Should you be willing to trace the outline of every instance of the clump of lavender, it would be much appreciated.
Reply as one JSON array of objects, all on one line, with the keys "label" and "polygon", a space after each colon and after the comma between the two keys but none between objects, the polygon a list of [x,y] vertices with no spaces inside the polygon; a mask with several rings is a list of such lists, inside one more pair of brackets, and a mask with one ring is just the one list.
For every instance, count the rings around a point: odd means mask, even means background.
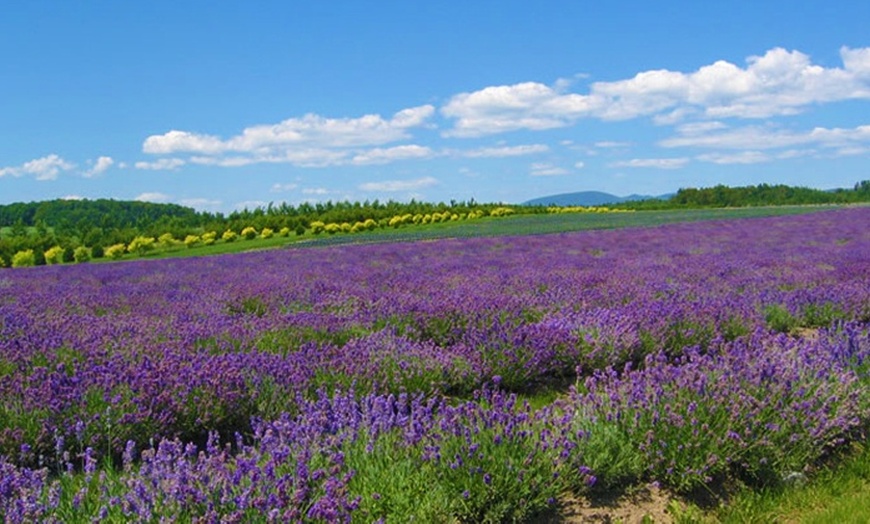
[{"label": "clump of lavender", "polygon": [[679,490],[691,490],[731,474],[752,482],[773,482],[786,472],[802,469],[848,438],[868,420],[867,375],[855,364],[865,362],[870,345],[867,327],[850,326],[838,332],[824,332],[817,342],[759,332],[749,339],[726,345],[713,354],[690,351],[675,362],[662,353],[645,358],[643,369],[608,370],[597,372],[580,384],[571,399],[575,425],[587,436],[577,447],[598,476],[612,482],[643,478],[659,480]]},{"label": "clump of lavender", "polygon": [[285,415],[271,422],[256,421],[250,444],[239,436],[234,443],[221,445],[216,434],[211,435],[203,450],[175,439],[165,439],[139,453],[132,442],[127,443],[121,469],[98,469],[92,448],[85,449],[81,473],[70,467],[58,476],[49,477],[47,469],[33,470],[2,462],[0,513],[8,520],[40,520],[85,521],[109,519],[146,522],[164,518],[214,521],[275,522],[369,522],[379,518],[440,520],[450,517],[466,521],[523,520],[548,508],[563,487],[558,475],[569,467],[567,459],[574,444],[561,437],[557,425],[545,415],[537,414],[506,393],[484,389],[475,400],[452,405],[438,399],[413,396],[336,394],[302,402],[297,416]]}]

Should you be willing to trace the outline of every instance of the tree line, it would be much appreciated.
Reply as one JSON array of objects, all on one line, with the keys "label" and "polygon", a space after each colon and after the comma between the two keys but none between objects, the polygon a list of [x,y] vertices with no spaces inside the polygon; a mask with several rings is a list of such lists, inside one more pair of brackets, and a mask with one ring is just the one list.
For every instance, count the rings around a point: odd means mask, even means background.
[{"label": "tree line", "polygon": [[[9,265],[14,255],[23,251],[33,250],[36,265],[46,264],[45,253],[50,251],[57,262],[71,262],[83,258],[86,247],[88,257],[101,258],[108,247],[131,243],[135,238],[170,238],[181,239],[210,232],[239,231],[249,227],[259,231],[292,231],[299,235],[325,225],[375,224],[379,227],[389,227],[395,218],[445,214],[468,216],[474,213],[488,216],[497,214],[504,203],[479,203],[472,200],[431,203],[414,200],[407,202],[386,201],[301,203],[297,205],[282,203],[235,211],[228,214],[199,211],[181,205],[105,199],[91,200],[59,200],[0,205],[0,264]],[[836,204],[870,202],[870,179],[855,184],[854,188],[825,191],[808,188],[765,184],[741,187],[684,188],[668,199],[655,199],[621,203],[608,206],[612,209],[645,210],[782,205]],[[547,213],[555,210],[544,206],[512,206],[512,213],[522,214]]]},{"label": "tree line", "polygon": [[58,263],[77,261],[76,250],[85,246],[93,258],[102,258],[109,247],[132,243],[136,239],[165,237],[179,239],[211,232],[241,231],[246,228],[276,231],[288,230],[300,235],[311,230],[313,224],[351,224],[372,221],[380,227],[387,227],[395,217],[433,215],[438,213],[467,216],[473,213],[488,214],[503,204],[481,204],[474,201],[430,203],[413,200],[405,203],[392,201],[336,202],[303,203],[296,206],[286,203],[236,211],[228,214],[197,211],[180,205],[104,199],[94,200],[58,200],[0,205],[0,261],[7,266],[17,253],[32,251],[35,266],[53,262],[45,258],[45,253],[52,249]]},{"label": "tree line", "polygon": [[722,185],[706,188],[684,188],[668,199],[653,199],[619,203],[609,206],[614,207],[641,210],[659,210],[689,208],[707,208],[800,205],[847,204],[851,203],[870,202],[870,180],[863,180],[850,189],[837,189],[828,191],[795,186],[761,184],[753,186],[731,187]]}]

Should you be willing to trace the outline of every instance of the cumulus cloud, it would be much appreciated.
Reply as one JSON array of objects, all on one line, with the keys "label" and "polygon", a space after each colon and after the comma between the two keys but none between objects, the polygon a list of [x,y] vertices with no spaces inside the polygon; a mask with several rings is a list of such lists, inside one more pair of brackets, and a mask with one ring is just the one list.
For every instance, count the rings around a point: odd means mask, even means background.
[{"label": "cumulus cloud", "polygon": [[365,183],[360,185],[359,189],[363,191],[380,192],[393,192],[414,191],[433,186],[438,184],[438,180],[432,177],[425,177],[413,180],[392,180],[386,181]]},{"label": "cumulus cloud", "polygon": [[558,176],[570,174],[570,171],[564,168],[548,163],[533,163],[530,167],[530,176]]},{"label": "cumulus cloud", "polygon": [[352,158],[351,163],[355,165],[384,164],[399,160],[426,158],[432,156],[433,152],[429,147],[414,145],[403,145],[389,148],[376,148],[359,153]]},{"label": "cumulus cloud", "polygon": [[542,130],[567,126],[581,117],[592,115],[596,101],[588,96],[576,94],[563,94],[559,90],[537,82],[525,82],[512,85],[487,87],[479,91],[455,95],[441,110],[443,115],[456,120],[453,129],[444,134],[448,136],[471,137],[512,131],[521,129]]},{"label": "cumulus cloud", "polygon": [[245,210],[243,209],[253,210],[259,208],[264,208],[269,204],[263,201],[257,200],[249,200],[236,203],[234,207],[238,210]]},{"label": "cumulus cloud", "polygon": [[47,156],[29,161],[19,166],[0,168],[0,177],[7,176],[19,177],[25,175],[32,175],[38,180],[43,181],[56,179],[60,172],[64,171],[68,171],[75,168],[75,164],[67,161],[55,154],[52,154]]},{"label": "cumulus cloud", "polygon": [[809,56],[799,51],[774,48],[762,55],[749,57],[743,67],[721,60],[687,73],[663,69],[640,72],[630,79],[591,83],[588,93],[564,93],[564,83],[553,87],[534,82],[487,87],[477,91],[455,95],[441,110],[444,116],[455,120],[453,128],[444,133],[449,136],[474,137],[522,129],[539,130],[568,126],[583,118],[595,118],[605,120],[624,120],[647,116],[653,117],[658,124],[673,125],[693,114],[704,118],[762,118],[800,113],[809,105],[854,99],[870,99],[870,48],[852,49],[844,47],[840,51],[843,67],[828,68],[813,64]]},{"label": "cumulus cloud", "polygon": [[[410,138],[409,129],[423,125],[436,111],[430,104],[401,110],[388,119],[372,114],[356,118],[327,118],[314,114],[308,114],[300,118],[291,118],[276,124],[251,126],[245,129],[238,135],[225,139],[212,135],[177,130],[147,137],[142,146],[144,153],[159,155],[191,154],[193,163],[230,167],[262,162],[287,163],[303,166],[322,166],[339,164],[359,158],[361,163],[367,163],[366,151],[357,150],[382,145]],[[372,153],[376,163],[420,155],[420,146],[398,146],[406,149],[388,148],[386,154]]]},{"label": "cumulus cloud", "polygon": [[162,203],[168,202],[171,197],[163,193],[157,192],[146,192],[137,196],[134,200],[143,202]]},{"label": "cumulus cloud", "polygon": [[631,146],[631,143],[627,142],[615,141],[598,141],[593,144],[595,147],[604,149],[621,148],[625,148]]},{"label": "cumulus cloud", "polygon": [[222,205],[222,201],[205,198],[189,198],[185,199],[178,200],[178,204],[188,207],[194,208],[200,210],[213,210],[218,208]]},{"label": "cumulus cloud", "polygon": [[625,161],[612,162],[609,167],[651,168],[660,169],[677,169],[683,167],[689,162],[689,158],[645,158],[641,159],[633,159]]},{"label": "cumulus cloud", "polygon": [[91,168],[83,173],[84,176],[89,178],[100,175],[110,168],[115,162],[111,157],[107,156],[100,156],[93,164]]},{"label": "cumulus cloud", "polygon": [[288,150],[281,154],[253,156],[236,155],[232,156],[194,156],[189,158],[189,162],[193,164],[223,167],[240,167],[260,163],[287,163],[302,167],[323,167],[343,164],[347,162],[348,152],[323,149],[304,149],[300,150]]},{"label": "cumulus cloud", "polygon": [[722,165],[733,164],[751,164],[767,162],[772,160],[771,156],[760,151],[743,151],[735,153],[712,153],[700,155],[696,157],[699,161],[709,162]]},{"label": "cumulus cloud", "polygon": [[745,126],[737,128],[718,128],[710,132],[683,134],[663,140],[658,144],[665,147],[696,147],[714,149],[747,150],[774,149],[813,145],[822,147],[845,148],[870,144],[870,125],[863,125],[852,128],[831,128],[817,127],[807,131],[793,131],[770,126]]},{"label": "cumulus cloud", "polygon": [[708,117],[766,118],[771,116],[795,114],[812,104],[854,99],[870,99],[870,85],[866,71],[870,48],[855,50],[843,47],[840,52],[844,68],[826,68],[813,64],[809,56],[798,51],[775,48],[760,56],[750,56],[744,69],[723,59],[689,74],[665,70],[641,72],[631,79],[614,82],[600,82],[592,84],[592,93],[606,99],[601,118],[626,119],[660,112],[667,109],[684,107],[697,108]]},{"label": "cumulus cloud", "polygon": [[724,153],[720,152],[700,154],[694,158],[700,161],[709,162],[722,165],[733,164],[753,164],[804,157],[815,154],[817,150],[811,149],[790,149],[775,153],[752,150],[733,152],[728,152]]},{"label": "cumulus cloud", "polygon": [[134,163],[137,169],[148,170],[174,170],[186,164],[186,161],[178,158],[163,158],[150,162],[142,161]]},{"label": "cumulus cloud", "polygon": [[270,192],[277,193],[285,192],[289,192],[294,190],[298,188],[298,184],[294,183],[274,183],[270,189]]},{"label": "cumulus cloud", "polygon": [[328,189],[320,187],[316,188],[306,188],[302,189],[302,193],[306,195],[316,195],[320,196],[329,194],[330,192]]},{"label": "cumulus cloud", "polygon": [[462,155],[469,158],[484,158],[507,157],[522,156],[536,154],[550,151],[549,146],[542,144],[527,144],[525,145],[493,147],[488,147],[480,148],[463,152]]}]

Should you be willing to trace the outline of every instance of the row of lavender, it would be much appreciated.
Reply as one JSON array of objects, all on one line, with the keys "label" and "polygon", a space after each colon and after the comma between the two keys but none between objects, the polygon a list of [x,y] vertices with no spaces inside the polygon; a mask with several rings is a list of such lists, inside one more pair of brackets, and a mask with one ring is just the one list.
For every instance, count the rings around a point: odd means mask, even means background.
[{"label": "row of lavender", "polygon": [[402,395],[337,393],[299,402],[297,415],[285,414],[271,422],[255,421],[252,444],[237,435],[235,443],[222,444],[214,433],[203,447],[168,438],[140,452],[134,442],[127,442],[121,468],[100,467],[92,447],[82,451],[83,472],[75,473],[74,458],[60,443],[50,466],[62,472],[50,477],[49,468],[29,469],[0,458],[0,513],[6,522],[154,522],[159,521],[220,522],[525,522],[557,506],[560,493],[582,493],[596,486],[655,480],[686,491],[735,475],[748,482],[767,483],[800,473],[833,448],[859,435],[870,414],[868,367],[870,333],[866,324],[844,324],[833,330],[821,330],[814,340],[759,334],[703,354],[692,349],[674,362],[663,353],[647,356],[642,370],[597,371],[566,398],[536,412],[500,390],[480,389],[472,400],[452,405],[443,398]]},{"label": "row of lavender", "polygon": [[[870,315],[870,209],[852,209],[793,217],[679,225],[657,228],[541,236],[279,251],[204,259],[10,271],[0,281],[0,451],[8,456],[7,470],[44,463],[55,466],[85,453],[120,456],[130,440],[140,448],[163,437],[204,442],[209,431],[249,433],[252,415],[273,421],[286,412],[306,414],[315,391],[355,388],[358,396],[402,391],[464,395],[496,378],[503,388],[522,391],[558,376],[589,375],[588,392],[523,434],[571,435],[572,449],[535,462],[576,472],[582,464],[610,479],[652,475],[682,488],[746,462],[744,470],[779,471],[822,451],[865,419],[862,380],[854,358],[826,356],[830,353],[859,354],[866,349],[866,323]],[[714,421],[742,420],[747,430],[719,437],[757,450],[757,440],[802,451],[783,457],[708,456],[686,451],[686,445],[717,426],[689,416],[700,408]],[[826,326],[838,321],[856,321],[814,343],[806,369],[776,359],[798,350],[766,351],[791,344],[769,332]],[[750,426],[763,406],[767,387],[820,413],[814,426],[798,432],[794,424],[812,419],[800,414],[762,429]],[[618,462],[624,471],[607,471],[608,455],[633,444],[661,458]],[[363,476],[335,477],[310,493],[314,501]],[[675,433],[658,441],[638,432],[646,426],[659,427],[662,416]],[[756,353],[765,354],[766,375],[738,365]],[[687,387],[655,389],[693,373],[696,392]],[[753,380],[759,382],[743,397],[709,403],[710,394],[737,395]],[[613,375],[595,371],[629,363],[641,370]],[[703,457],[688,473],[677,465],[677,457]],[[439,428],[464,421],[441,409]],[[498,418],[514,427],[511,417],[527,417],[520,408]],[[671,407],[652,418],[649,403]],[[694,395],[681,415],[674,407]],[[831,368],[825,357],[850,363]],[[550,451],[567,445],[563,441],[546,445]],[[261,443],[249,453],[270,453]],[[734,412],[716,412],[714,406],[729,406]],[[647,440],[626,444],[629,434]],[[672,422],[679,415],[688,422],[683,426]],[[461,496],[456,504],[474,506]],[[344,511],[356,507],[351,496]],[[310,423],[302,414],[295,424]],[[685,440],[669,449],[674,438]]]}]

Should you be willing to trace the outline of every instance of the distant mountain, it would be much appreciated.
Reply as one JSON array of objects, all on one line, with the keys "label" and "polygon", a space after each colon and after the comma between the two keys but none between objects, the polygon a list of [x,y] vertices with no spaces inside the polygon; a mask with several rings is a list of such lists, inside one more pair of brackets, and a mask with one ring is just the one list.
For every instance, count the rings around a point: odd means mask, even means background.
[{"label": "distant mountain", "polygon": [[568,193],[553,195],[537,198],[524,202],[523,205],[542,205],[547,206],[551,205],[560,206],[596,206],[606,204],[612,204],[630,201],[653,199],[666,199],[673,195],[665,195],[656,197],[652,196],[640,195],[633,194],[625,197],[618,196],[604,192],[594,191],[584,191],[582,192]]}]

